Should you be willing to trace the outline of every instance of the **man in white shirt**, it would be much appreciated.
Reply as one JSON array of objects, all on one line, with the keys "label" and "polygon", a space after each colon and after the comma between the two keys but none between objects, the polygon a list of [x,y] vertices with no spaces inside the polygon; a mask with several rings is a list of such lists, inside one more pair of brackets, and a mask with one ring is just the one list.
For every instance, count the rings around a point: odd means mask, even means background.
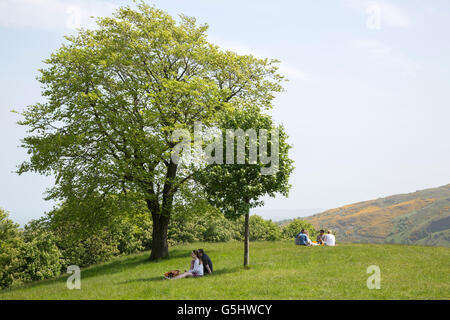
[{"label": "man in white shirt", "polygon": [[331,230],[328,230],[326,235],[324,236],[323,241],[324,245],[329,246],[335,246],[335,237],[331,232]]}]

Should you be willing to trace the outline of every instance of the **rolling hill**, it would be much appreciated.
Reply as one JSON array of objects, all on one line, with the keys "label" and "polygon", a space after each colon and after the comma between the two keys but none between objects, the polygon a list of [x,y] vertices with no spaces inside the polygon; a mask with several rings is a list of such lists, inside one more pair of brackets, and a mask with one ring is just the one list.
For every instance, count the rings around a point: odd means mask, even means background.
[{"label": "rolling hill", "polygon": [[311,216],[303,219],[313,224],[317,228],[329,228],[335,230],[338,238],[341,242],[372,243],[392,243],[442,246],[450,247],[450,184],[441,187],[423,190],[412,193],[396,195],[378,199],[348,205]]}]

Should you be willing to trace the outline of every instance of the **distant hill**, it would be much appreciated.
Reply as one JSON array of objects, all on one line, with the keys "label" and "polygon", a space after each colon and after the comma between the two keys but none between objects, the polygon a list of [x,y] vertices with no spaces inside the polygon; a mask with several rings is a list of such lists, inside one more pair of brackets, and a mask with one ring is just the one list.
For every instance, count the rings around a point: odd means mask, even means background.
[{"label": "distant hill", "polygon": [[343,242],[382,243],[415,244],[419,245],[450,246],[450,184],[441,187],[423,190],[407,194],[395,195],[380,199],[361,202],[326,211],[303,219],[311,223],[317,228],[329,228],[336,231],[338,239]]}]

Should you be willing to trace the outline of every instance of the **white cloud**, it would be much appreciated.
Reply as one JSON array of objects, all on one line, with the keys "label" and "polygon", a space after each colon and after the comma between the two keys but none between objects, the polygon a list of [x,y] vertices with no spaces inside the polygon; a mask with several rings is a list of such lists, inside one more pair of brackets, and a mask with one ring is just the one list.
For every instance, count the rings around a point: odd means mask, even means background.
[{"label": "white cloud", "polygon": [[[384,1],[358,0],[346,0],[345,3],[349,6],[353,8],[357,9],[366,16],[366,24],[369,28],[374,29],[378,29],[382,28],[386,26],[389,27],[406,29],[411,26],[411,20],[407,12],[403,9],[399,7],[394,5],[390,2]],[[376,26],[379,21],[379,27]],[[375,21],[375,25],[373,24]]]},{"label": "white cloud", "polygon": [[407,76],[413,77],[417,76],[417,73],[423,68],[418,63],[403,53],[395,50],[387,44],[381,41],[373,39],[359,39],[359,40],[352,42],[352,46],[363,53],[372,63],[376,63],[383,67],[395,70],[398,70]]},{"label": "white cloud", "polygon": [[58,32],[67,32],[67,30],[83,27],[93,27],[95,23],[91,16],[102,16],[111,14],[117,6],[107,1],[102,0],[98,1],[80,0],[0,0],[0,26],[11,28],[27,28],[40,29]]}]

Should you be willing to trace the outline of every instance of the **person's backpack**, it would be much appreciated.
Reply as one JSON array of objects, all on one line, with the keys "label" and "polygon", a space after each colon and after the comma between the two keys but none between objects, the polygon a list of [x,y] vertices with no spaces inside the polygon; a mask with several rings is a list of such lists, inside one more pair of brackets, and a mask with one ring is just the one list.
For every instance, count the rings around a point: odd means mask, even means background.
[{"label": "person's backpack", "polygon": [[168,278],[172,278],[177,276],[181,273],[180,272],[179,270],[172,270],[170,271],[169,271],[165,273],[164,274],[165,277]]}]

